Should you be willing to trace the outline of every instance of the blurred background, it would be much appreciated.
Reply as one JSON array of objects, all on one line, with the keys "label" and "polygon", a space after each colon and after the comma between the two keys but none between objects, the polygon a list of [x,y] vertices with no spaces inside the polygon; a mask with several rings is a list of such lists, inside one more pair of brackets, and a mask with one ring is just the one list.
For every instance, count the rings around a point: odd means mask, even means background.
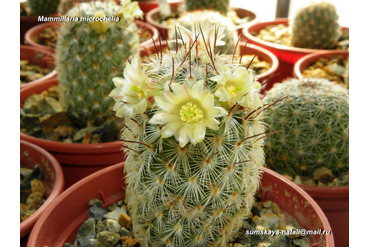
[{"label": "blurred background", "polygon": [[[260,22],[269,21],[275,19],[275,17],[285,17],[292,18],[295,12],[300,8],[308,5],[315,1],[309,0],[261,0],[257,1],[237,0],[230,0],[230,6],[241,7],[246,8],[254,12],[258,15]],[[339,16],[339,22],[341,26],[349,27],[349,20],[350,16],[348,11],[349,3],[348,1],[339,1],[327,0],[327,2],[330,2],[336,5]]]}]

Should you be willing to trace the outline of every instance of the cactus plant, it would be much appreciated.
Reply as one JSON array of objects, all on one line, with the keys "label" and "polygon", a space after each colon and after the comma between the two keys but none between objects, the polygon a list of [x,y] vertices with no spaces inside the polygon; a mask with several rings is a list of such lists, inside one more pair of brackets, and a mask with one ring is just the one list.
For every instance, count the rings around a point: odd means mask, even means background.
[{"label": "cactus plant", "polygon": [[214,10],[220,12],[222,15],[226,16],[229,9],[230,0],[221,0],[223,1],[217,0],[185,0],[185,3],[186,11],[191,11],[199,9],[212,10]]},{"label": "cactus plant", "polygon": [[27,3],[31,10],[33,16],[34,15],[49,15],[57,13],[57,11],[60,0],[27,0]]},{"label": "cactus plant", "polygon": [[291,26],[291,44],[296,47],[316,49],[329,49],[334,47],[340,38],[341,32],[340,26],[338,22],[338,15],[334,4],[323,1],[322,2],[314,3],[298,10],[295,15],[290,26]]},{"label": "cactus plant", "polygon": [[[103,2],[97,1],[93,3],[81,3],[69,11],[67,15],[80,18],[80,21],[63,22],[60,31],[56,47],[57,71],[59,80],[60,96],[60,101],[65,111],[78,120],[82,125],[86,125],[92,120],[104,121],[110,114],[109,110],[113,106],[113,102],[109,96],[109,91],[113,89],[112,78],[118,75],[119,71],[115,68],[124,68],[126,59],[139,53],[139,35],[136,33],[137,27],[133,20],[137,17],[141,17],[142,13],[138,6],[137,2],[132,2],[128,0],[121,2],[121,6],[111,2]],[[112,17],[111,21],[82,21],[81,17]],[[114,16],[121,17],[119,21]]]},{"label": "cactus plant", "polygon": [[[194,10],[196,11],[187,12],[183,13],[176,21],[177,24],[182,26],[190,30],[195,31],[196,28],[195,23],[202,23],[207,20],[210,24],[215,26],[220,29],[224,29],[223,33],[224,33],[223,37],[219,37],[226,45],[219,46],[216,51],[218,52],[229,54],[233,54],[234,50],[237,40],[237,33],[234,25],[231,19],[226,17],[215,11],[211,10]],[[169,38],[172,39],[175,37],[174,31],[169,31]]]},{"label": "cactus plant", "polygon": [[321,167],[325,167],[331,170],[334,175],[338,175],[342,172],[346,172],[349,168],[349,99],[348,90],[326,79],[305,78],[301,79],[293,79],[287,80],[282,83],[278,83],[269,91],[264,99],[267,104],[275,101],[284,94],[290,95],[285,99],[283,103],[276,104],[265,111],[266,123],[269,123],[271,131],[282,130],[282,131],[267,138],[265,147],[266,157],[266,165],[276,171],[282,174],[287,174],[293,177],[300,175],[312,177],[313,170]]},{"label": "cactus plant", "polygon": [[218,55],[213,49],[220,43],[221,31],[215,36],[215,26],[204,23],[194,32],[179,26],[181,41],[175,43],[176,48],[143,63],[139,63],[137,58],[127,63],[123,78],[113,78],[116,87],[110,94],[116,102],[113,109],[118,117],[123,118],[122,140],[128,155],[125,167],[126,197],[133,225],[134,234],[143,246],[225,246],[231,237],[241,226],[243,218],[247,217],[253,202],[253,198],[260,181],[260,167],[264,165],[264,148],[265,126],[262,120],[264,106],[259,97],[260,84],[256,79],[254,72],[243,68],[232,55]]}]

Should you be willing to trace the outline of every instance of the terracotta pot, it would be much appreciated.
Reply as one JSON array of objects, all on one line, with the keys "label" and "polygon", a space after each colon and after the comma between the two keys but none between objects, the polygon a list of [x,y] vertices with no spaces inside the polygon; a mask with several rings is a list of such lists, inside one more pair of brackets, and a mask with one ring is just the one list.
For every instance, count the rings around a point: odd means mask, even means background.
[{"label": "terracotta pot", "polygon": [[[73,242],[77,234],[79,228],[83,221],[87,219],[89,209],[88,202],[92,199],[97,198],[103,201],[103,206],[107,206],[112,203],[124,198],[125,194],[123,177],[123,171],[124,163],[120,163],[95,173],[78,182],[63,193],[63,194],[41,218],[36,224],[30,235],[28,243],[28,247],[61,246],[66,242]],[[325,216],[322,211],[312,198],[298,186],[282,176],[268,169],[263,168],[264,172],[260,189],[264,200],[272,200],[278,203],[282,211],[294,216],[302,228],[307,229],[314,229],[331,230],[330,226]],[[312,235],[308,237],[313,246],[334,246],[333,235]]]},{"label": "terracotta pot", "polygon": [[43,45],[39,44],[37,38],[38,40],[38,35],[44,31],[47,28],[53,27],[59,29],[59,28],[61,24],[60,22],[46,22],[48,23],[39,24],[36,26],[28,30],[25,35],[25,43],[28,45],[41,48],[50,52],[55,52],[55,48],[53,48]]},{"label": "terracotta pot", "polygon": [[[37,138],[21,133],[20,134],[20,138],[27,141],[35,144],[45,149],[49,152],[61,163],[64,175],[65,175],[65,182],[66,188],[85,177],[101,169],[124,160],[124,156],[121,147],[121,141],[95,144],[75,144],[50,141]],[[26,99],[33,94],[41,92],[59,84],[57,78],[53,78],[21,89],[20,94],[20,100],[21,106]]]},{"label": "terracotta pot", "polygon": [[[280,82],[287,78],[293,76],[293,67],[296,62],[302,57],[308,54],[325,51],[325,50],[316,49],[312,49],[293,47],[277,44],[259,39],[254,36],[256,34],[261,30],[267,26],[272,25],[285,24],[283,25],[289,26],[289,18],[278,18],[273,21],[257,23],[252,25],[247,26],[244,28],[242,33],[244,38],[248,40],[248,43],[255,44],[268,50],[274,54],[278,58],[279,62],[279,66],[278,70],[280,74],[272,80],[269,84],[266,89],[270,89],[275,82]],[[342,26],[342,30],[350,30],[347,28]]]},{"label": "terracotta pot", "polygon": [[[160,24],[156,21],[159,17],[160,13],[159,8],[155,8],[155,9],[150,10],[147,14],[146,18],[147,22],[156,27],[159,31],[162,39],[167,39],[168,37],[168,32],[174,27],[168,27],[170,26]],[[232,7],[233,10],[237,13],[240,18],[243,18],[249,16],[251,17],[251,21],[245,24],[238,25],[234,28],[238,31],[238,35],[241,34],[244,27],[251,25],[255,23],[258,23],[256,14],[252,11],[237,7]],[[173,13],[178,13],[178,7],[180,6],[175,4],[170,6]]]},{"label": "terracotta pot", "polygon": [[56,200],[58,196],[62,193],[64,185],[64,179],[63,172],[59,163],[52,155],[43,149],[31,143],[21,140],[20,141],[20,162],[24,167],[32,169],[37,164],[40,168],[42,172],[43,181],[42,181],[46,191],[46,196],[47,198],[45,202],[37,211],[24,221],[20,223],[20,237],[21,239],[29,233],[36,222],[39,218],[50,206],[52,202]]},{"label": "terracotta pot", "polygon": [[321,208],[327,217],[332,228],[333,233],[336,247],[345,247],[349,246],[349,186],[341,187],[326,187],[308,186],[300,185],[300,187],[308,193],[316,202]]},{"label": "terracotta pot", "polygon": [[56,77],[55,62],[54,64],[55,57],[53,53],[47,51],[42,48],[23,45],[20,45],[20,60],[27,60],[32,64],[38,65],[43,68],[48,68],[53,69],[50,73],[39,79],[21,85],[20,88],[28,87],[29,86],[46,80],[52,78]]},{"label": "terracotta pot", "polygon": [[321,58],[331,59],[337,57],[342,56],[344,60],[345,59],[348,59],[349,55],[349,51],[345,50],[334,50],[332,51],[324,51],[317,53],[306,55],[299,59],[295,64],[293,70],[293,76],[300,79],[303,78],[302,72],[308,67],[313,64]]},{"label": "terracotta pot", "polygon": [[[25,35],[25,42],[31,46],[39,47],[40,48],[51,52],[55,52],[55,49],[42,45],[38,43],[37,42],[38,35],[46,29],[46,28],[53,27],[59,28],[61,24],[57,22],[47,22],[49,23],[44,23],[36,26],[27,31]],[[155,27],[149,24],[142,21],[136,20],[135,21],[135,22],[139,29],[142,29],[150,31],[154,40],[154,41],[158,41],[159,38],[158,33]],[[150,38],[139,45],[144,47],[153,42]]]}]

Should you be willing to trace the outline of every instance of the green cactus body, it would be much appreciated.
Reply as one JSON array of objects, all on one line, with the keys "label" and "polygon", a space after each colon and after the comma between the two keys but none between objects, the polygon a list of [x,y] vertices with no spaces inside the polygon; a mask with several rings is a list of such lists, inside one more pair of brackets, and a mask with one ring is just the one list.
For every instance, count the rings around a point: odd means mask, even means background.
[{"label": "green cactus body", "polygon": [[264,99],[267,104],[275,101],[280,97],[284,95],[290,95],[285,100],[271,107],[265,111],[266,121],[270,126],[270,131],[282,131],[271,136],[267,137],[265,148],[267,166],[282,174],[287,174],[293,177],[300,175],[312,177],[312,173],[315,168],[325,167],[331,170],[336,175],[349,169],[349,99],[348,90],[336,84],[325,79],[304,78],[299,80],[295,79],[288,80],[282,83],[275,84],[273,88],[269,91]]},{"label": "green cactus body", "polygon": [[80,3],[89,2],[93,1],[91,0],[60,0],[60,3],[58,7],[58,14],[63,15],[64,15],[71,9],[76,5]]},{"label": "green cactus body", "polygon": [[218,11],[219,12],[223,15],[226,16],[229,9],[230,0],[185,0],[185,3],[186,11],[191,11],[199,9],[212,10]]},{"label": "green cactus body", "polygon": [[330,49],[334,47],[340,38],[341,32],[340,26],[338,22],[338,15],[336,11],[336,7],[331,3],[323,1],[324,2],[314,3],[298,10],[290,26],[291,30],[291,42],[293,46],[297,47],[315,49]]},{"label": "green cactus body", "polygon": [[[198,28],[194,25],[197,23],[202,23],[207,20],[211,25],[215,25],[217,29],[223,29],[224,31],[220,31],[220,35],[223,32],[223,36],[221,39],[225,44],[221,46],[217,47],[216,51],[222,54],[226,53],[227,54],[233,54],[234,50],[237,40],[237,33],[235,29],[235,26],[230,18],[228,18],[215,11],[211,10],[198,10],[190,12],[185,12],[181,17],[177,19],[176,23],[190,30],[194,30],[194,28]],[[173,39],[175,35],[173,30],[172,32],[169,32],[169,37]]]},{"label": "green cactus body", "polygon": [[47,15],[56,14],[60,0],[27,0],[27,3],[30,8],[31,8],[32,14],[33,15]]},{"label": "green cactus body", "polygon": [[[265,126],[261,119],[263,105],[259,97],[260,84],[251,70],[247,70],[237,63],[238,59],[231,56],[214,54],[214,37],[214,25],[202,30],[203,35],[198,31],[194,33],[179,26],[183,42],[177,43],[177,48],[142,64],[136,59],[127,64],[124,73],[124,78],[114,78],[115,88],[110,95],[115,99],[116,103],[113,109],[118,117],[123,117],[125,125],[122,132],[122,138],[125,150],[129,153],[125,164],[126,198],[129,207],[135,237],[141,242],[142,246],[225,246],[231,237],[241,226],[242,220],[248,216],[260,179],[260,169],[264,164],[264,154],[263,150]],[[208,46],[204,45],[203,38],[210,41]]]},{"label": "green cactus body", "polygon": [[[82,3],[70,10],[67,14],[68,16],[79,17],[80,21],[73,21],[63,22],[58,38],[56,49],[57,68],[60,91],[60,101],[65,111],[72,115],[82,123],[86,123],[91,120],[103,120],[110,115],[109,110],[113,106],[113,102],[108,95],[114,86],[112,82],[112,78],[118,75],[118,70],[113,67],[124,68],[126,59],[139,53],[139,37],[136,33],[137,27],[134,22],[134,18],[143,15],[136,2],[127,1],[120,6],[112,2],[97,2],[91,3]],[[81,20],[82,17],[105,17],[117,16],[121,17],[121,21],[98,21],[94,22]]]}]

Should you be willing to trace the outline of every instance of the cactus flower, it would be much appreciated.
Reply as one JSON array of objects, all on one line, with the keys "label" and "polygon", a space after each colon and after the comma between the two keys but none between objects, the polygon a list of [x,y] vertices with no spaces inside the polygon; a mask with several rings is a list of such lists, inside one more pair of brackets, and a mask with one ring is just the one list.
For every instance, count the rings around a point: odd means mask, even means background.
[{"label": "cactus flower", "polygon": [[167,138],[174,135],[179,142],[180,147],[184,147],[189,141],[194,144],[201,142],[205,138],[206,128],[217,130],[219,129],[219,121],[215,118],[221,117],[227,114],[226,110],[220,107],[214,107],[214,97],[209,89],[201,89],[204,85],[204,81],[198,81],[192,88],[185,83],[183,85],[175,84],[172,87],[173,92],[165,92],[156,98],[156,102],[159,106],[161,110],[156,113],[148,123],[161,124],[166,124],[162,130],[162,137]]}]

